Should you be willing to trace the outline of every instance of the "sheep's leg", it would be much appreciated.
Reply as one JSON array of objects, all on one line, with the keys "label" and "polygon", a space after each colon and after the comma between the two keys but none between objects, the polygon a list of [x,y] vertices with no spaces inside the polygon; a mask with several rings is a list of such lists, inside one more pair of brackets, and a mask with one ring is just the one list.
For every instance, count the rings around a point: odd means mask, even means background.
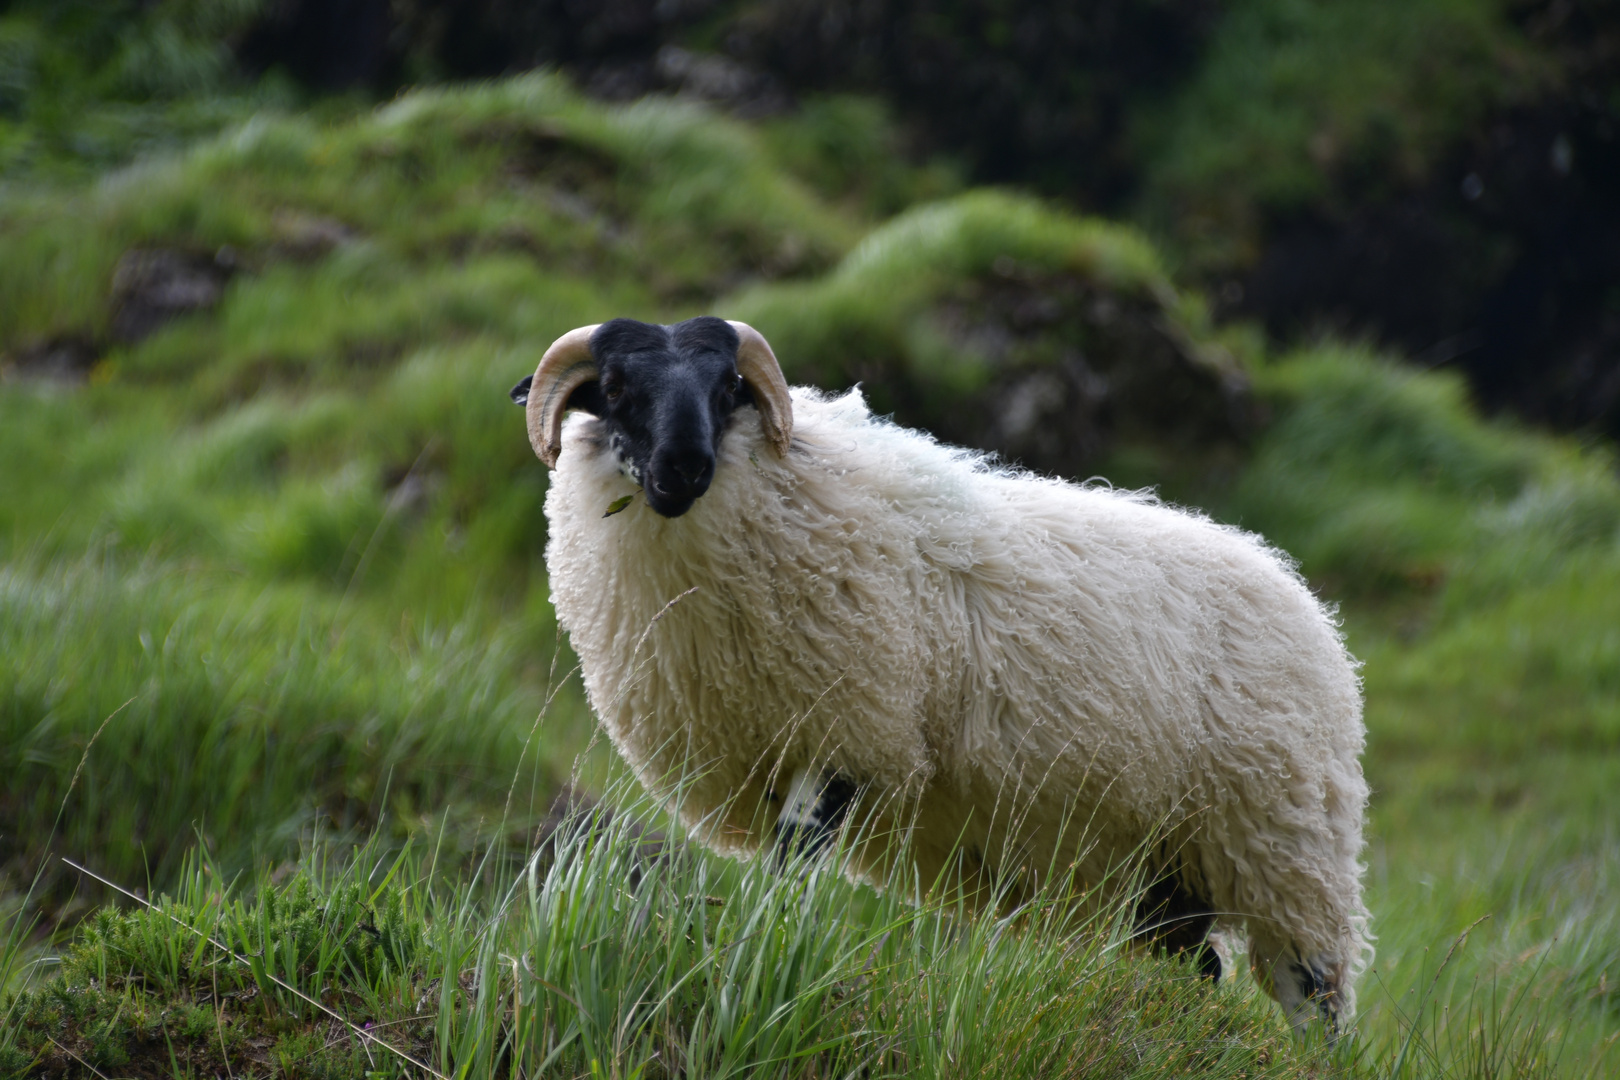
[{"label": "sheep's leg", "polygon": [[856,786],[843,777],[806,767],[796,771],[774,829],[778,861],[785,862],[795,853],[806,855],[813,854],[827,845],[845,818],[857,792]]},{"label": "sheep's leg", "polygon": [[1215,913],[1209,902],[1198,896],[1173,874],[1153,882],[1138,902],[1134,939],[1148,942],[1157,950],[1171,956],[1187,954],[1205,978],[1218,982],[1222,973],[1221,959],[1207,938],[1215,922]]}]

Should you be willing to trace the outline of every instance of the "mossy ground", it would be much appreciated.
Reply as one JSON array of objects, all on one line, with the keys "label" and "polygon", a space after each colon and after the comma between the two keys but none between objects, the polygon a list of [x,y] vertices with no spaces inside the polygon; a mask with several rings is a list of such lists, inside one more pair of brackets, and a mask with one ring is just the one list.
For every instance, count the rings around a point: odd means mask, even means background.
[{"label": "mossy ground", "polygon": [[[308,915],[285,972],[376,1024],[405,1019],[434,977],[463,988],[392,1031],[434,1068],[509,1073],[519,1043],[528,1076],[576,1024],[559,1058],[577,1073],[678,1059],[705,1073],[778,1065],[807,1076],[862,1055],[881,1072],[1489,1076],[1612,1069],[1620,1017],[1620,921],[1603,901],[1620,869],[1614,802],[1620,771],[1620,491],[1609,452],[1481,421],[1458,383],[1337,344],[1271,357],[1240,332],[1215,333],[1139,235],[1001,193],[975,193],[915,209],[883,226],[814,165],[817,139],[773,135],[672,101],[611,108],[583,101],[553,77],[415,94],[350,120],[268,115],[187,150],[72,189],[13,191],[0,200],[0,343],[9,363],[0,399],[0,843],[11,932],[5,953],[8,1068],[78,1070],[39,1033],[121,1075],[187,1074],[355,1075],[381,1066],[345,1033],[165,918],[87,913],[112,896],[56,860],[63,854],[237,938],[243,957],[268,949],[260,930],[294,908]],[[615,314],[667,320],[710,310],[756,322],[795,377],[837,385],[866,375],[843,358],[876,357],[918,390],[919,407],[974,401],[994,357],[940,336],[941,310],[989,280],[1048,281],[1056,274],[1147,313],[1192,355],[1233,368],[1263,417],[1211,467],[1168,442],[1118,442],[1096,468],[1263,532],[1338,602],[1366,679],[1373,802],[1369,884],[1380,954],[1364,985],[1359,1060],[1294,1045],[1245,977],[1212,993],[1184,993],[1177,971],[1109,949],[1109,935],[1011,934],[934,909],[918,914],[853,887],[706,861],[680,862],[651,922],[613,883],[630,848],[583,846],[566,885],[530,892],[496,852],[523,853],[592,727],[549,608],[542,559],[544,477],[505,393],[559,331]],[[117,331],[116,268],[132,248],[220,263],[230,263],[218,299],[133,340]],[[39,378],[28,351],[72,339],[93,355],[82,382]],[[757,1009],[765,991],[793,1000],[791,1042],[773,1043]],[[415,953],[387,959],[377,905],[397,903]],[[709,938],[683,929],[712,906],[729,928]],[[831,923],[806,921],[795,890],[809,890]],[[1018,364],[1043,363],[1039,338],[1019,343]]]}]

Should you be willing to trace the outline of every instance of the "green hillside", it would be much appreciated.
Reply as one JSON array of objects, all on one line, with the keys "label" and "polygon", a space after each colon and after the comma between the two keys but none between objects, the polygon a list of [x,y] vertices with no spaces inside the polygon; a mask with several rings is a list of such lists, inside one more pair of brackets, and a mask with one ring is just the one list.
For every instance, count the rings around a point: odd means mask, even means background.
[{"label": "green hillside", "polygon": [[[1139,233],[1004,191],[952,192],[948,176],[888,162],[879,195],[857,189],[823,115],[753,126],[671,99],[611,107],[581,98],[556,76],[529,76],[321,115],[266,112],[178,151],[77,183],[12,185],[0,201],[0,911],[7,921],[0,1070],[39,1075],[214,1075],[347,1076],[418,1068],[361,1043],[269,979],[276,974],[353,1015],[402,1026],[399,1047],[444,1072],[636,1076],[760,1071],[966,1075],[1456,1076],[1603,1075],[1620,1061],[1620,815],[1620,487],[1612,450],[1481,420],[1461,383],[1337,342],[1274,356],[1245,328],[1219,330]],[[1059,906],[1008,924],[910,908],[821,874],[784,879],[688,853],[659,863],[646,893],[614,891],[646,853],[626,819],[552,839],[545,890],[526,885],[520,864],[570,777],[599,793],[613,782],[546,597],[544,483],[506,392],[560,331],[616,315],[666,321],[706,312],[750,320],[773,342],[791,380],[864,388],[883,412],[1051,472],[1149,486],[1271,538],[1340,609],[1365,677],[1373,801],[1368,881],[1380,956],[1363,983],[1361,1037],[1338,1052],[1296,1043],[1246,977],[1207,992],[1182,969],[1118,949],[1122,926],[1075,923]],[[1107,403],[1076,431],[1019,417],[1019,387],[1079,395],[1077,369],[1104,377]],[[164,917],[94,911],[115,897],[58,857],[172,904],[180,921],[228,936],[245,969]],[[857,150],[886,145],[883,115],[845,103]],[[609,971],[569,958],[606,940]],[[789,1025],[766,1039],[760,1014]]]}]

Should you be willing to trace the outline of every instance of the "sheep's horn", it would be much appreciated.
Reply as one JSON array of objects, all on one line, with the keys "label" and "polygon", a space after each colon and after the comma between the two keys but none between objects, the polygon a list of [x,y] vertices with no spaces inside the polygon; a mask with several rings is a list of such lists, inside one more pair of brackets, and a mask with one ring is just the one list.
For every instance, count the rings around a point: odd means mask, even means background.
[{"label": "sheep's horn", "polygon": [[572,391],[582,384],[598,377],[598,368],[590,350],[590,337],[600,323],[576,328],[560,337],[546,350],[537,367],[526,404],[526,421],[530,441],[536,455],[549,467],[555,467],[561,450],[561,428],[564,409]]},{"label": "sheep's horn", "polygon": [[752,391],[765,434],[779,455],[785,455],[790,443],[793,423],[792,404],[787,383],[771,348],[763,336],[746,323],[727,320],[740,338],[736,361],[737,371]]}]

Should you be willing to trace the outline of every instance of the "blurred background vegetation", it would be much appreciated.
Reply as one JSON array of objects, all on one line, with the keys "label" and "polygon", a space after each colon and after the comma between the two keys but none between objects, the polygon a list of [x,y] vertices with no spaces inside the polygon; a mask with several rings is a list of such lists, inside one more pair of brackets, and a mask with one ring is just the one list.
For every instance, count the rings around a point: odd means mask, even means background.
[{"label": "blurred background vegetation", "polygon": [[[451,854],[530,842],[593,730],[545,595],[543,472],[504,393],[560,331],[619,314],[665,321],[710,311],[750,321],[769,336],[793,381],[864,388],[877,410],[1045,472],[1145,486],[1267,535],[1340,610],[1366,679],[1373,805],[1369,881],[1381,954],[1362,996],[1374,1037],[1395,1037],[1452,936],[1487,915],[1441,993],[1460,1004],[1483,986],[1543,1010],[1542,1039],[1572,1074],[1614,1067],[1620,1006],[1620,738],[1620,5],[1609,0],[1100,0],[1096,3],[719,0],[16,1],[0,4],[0,904],[39,956],[108,896],[46,855],[67,854],[150,891],[173,887],[199,849],[227,876],[289,868],[316,840],[396,845],[426,835]],[[1461,1004],[1453,1046],[1471,1045]]]},{"label": "blurred background vegetation", "polygon": [[[475,0],[52,1],[12,0],[0,20],[0,166],[8,176],[78,177],[277,106],[334,116],[423,83],[488,78],[546,66],[563,69],[594,98],[627,101],[656,91],[705,100],[746,119],[796,119],[801,137],[788,162],[830,192],[890,213],[922,192],[899,181],[884,161],[897,152],[973,183],[1015,184],[1148,229],[1182,280],[1204,287],[1222,318],[1257,319],[1277,341],[1334,330],[1396,347],[1425,366],[1461,369],[1484,405],[1561,426],[1620,434],[1620,293],[1620,119],[1620,17],[1612,0],[1098,0],[1094,3],[735,0]],[[876,131],[874,110],[898,123]]]}]

